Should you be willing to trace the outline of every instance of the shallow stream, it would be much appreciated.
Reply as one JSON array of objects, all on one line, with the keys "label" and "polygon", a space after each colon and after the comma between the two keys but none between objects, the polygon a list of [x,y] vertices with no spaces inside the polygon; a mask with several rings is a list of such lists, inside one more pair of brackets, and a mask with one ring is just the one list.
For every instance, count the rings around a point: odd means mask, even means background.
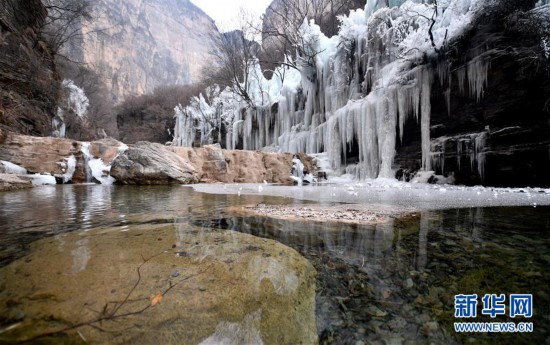
[{"label": "shallow stream", "polygon": [[[317,270],[316,318],[320,342],[337,344],[478,343],[550,343],[550,206],[467,208],[415,212],[379,225],[362,225],[281,220],[258,216],[250,217],[238,216],[228,210],[229,206],[257,204],[306,204],[311,202],[279,197],[198,193],[187,187],[145,187],[78,185],[47,186],[19,192],[0,193],[0,268],[31,255],[30,243],[48,236],[62,237],[69,232],[82,232],[82,248],[73,250],[74,262],[85,265],[86,257],[92,255],[85,247],[87,233],[94,237],[97,229],[114,227],[127,232],[149,225],[187,223],[206,232],[216,229],[237,231],[272,239],[293,248],[309,260]],[[533,317],[529,319],[499,315],[494,319],[484,316],[469,320],[457,320],[454,316],[454,295],[474,293],[481,297],[485,294],[533,294]],[[455,321],[533,322],[534,332],[517,334],[456,334],[452,326]],[[8,315],[4,304],[0,308],[0,332],[26,315]]]}]

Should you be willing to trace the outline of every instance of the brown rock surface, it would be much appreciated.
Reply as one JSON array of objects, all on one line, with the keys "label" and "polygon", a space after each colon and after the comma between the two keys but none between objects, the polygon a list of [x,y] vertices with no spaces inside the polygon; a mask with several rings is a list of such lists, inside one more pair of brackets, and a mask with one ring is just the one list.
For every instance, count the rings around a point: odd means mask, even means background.
[{"label": "brown rock surface", "polygon": [[52,52],[45,42],[41,41],[39,33],[43,28],[46,17],[46,9],[40,0],[12,1],[1,0],[0,5],[0,125],[20,133],[38,135],[49,135],[51,131],[51,121],[56,110],[59,87],[59,82]]},{"label": "brown rock surface", "polygon": [[111,164],[119,153],[119,147],[124,144],[112,138],[107,138],[105,139],[98,140],[90,143],[89,150],[91,155],[95,158],[100,158],[107,164]]},{"label": "brown rock surface", "polygon": [[[200,175],[200,182],[209,183],[213,182],[234,183],[261,183],[265,181],[269,183],[278,183],[290,185],[295,182],[290,178],[292,165],[292,155],[287,153],[268,153],[257,151],[235,150],[224,150],[217,144],[198,148],[170,147],[170,150],[174,152],[191,163]],[[311,166],[311,158],[305,156]]]},{"label": "brown rock surface", "polygon": [[311,264],[295,251],[277,242],[231,231],[214,231],[182,223],[169,225],[149,225],[135,226],[123,233],[118,228],[92,230],[85,233],[70,233],[60,237],[51,237],[32,243],[29,255],[0,269],[0,305],[9,324],[16,326],[0,335],[0,342],[10,343],[29,339],[40,334],[59,331],[77,324],[90,322],[104,331],[89,327],[69,329],[48,339],[52,343],[79,343],[86,338],[86,343],[195,344],[201,343],[252,344],[312,344],[317,342],[315,318],[315,271]]},{"label": "brown rock surface", "polygon": [[0,146],[0,160],[7,161],[21,166],[27,169],[29,173],[50,173],[56,175],[60,175],[65,173],[65,163],[67,158],[74,155],[77,160],[77,167],[73,179],[76,181],[85,181],[85,175],[80,142],[67,139],[62,139],[50,137],[39,137],[19,135],[9,132],[4,142]]},{"label": "brown rock surface", "polygon": [[12,191],[24,189],[31,188],[33,187],[32,183],[28,180],[13,174],[0,174],[0,192],[7,191]]},{"label": "brown rock surface", "polygon": [[[199,182],[208,183],[260,183],[264,182],[291,185],[295,182],[290,177],[292,165],[292,155],[287,153],[267,153],[258,151],[224,150],[218,145],[213,145],[197,148],[174,147],[142,142],[133,145],[122,155],[118,156],[124,144],[111,138],[90,142],[89,151],[92,158],[100,158],[105,165],[114,165],[110,174],[122,184],[152,184],[195,183]],[[77,163],[72,182],[86,182],[85,158],[82,152],[83,143],[79,141],[49,137],[37,137],[21,135],[0,130],[0,159],[19,165],[27,169],[29,173],[48,173],[56,176],[65,173],[67,159],[73,154]],[[313,166],[309,157],[303,154],[301,158],[305,166]]]},{"label": "brown rock surface", "polygon": [[[21,166],[27,169],[29,173],[48,173],[54,175],[62,175],[66,170],[66,163],[68,158],[73,154],[76,160],[76,169],[72,181],[75,182],[86,182],[85,158],[82,152],[82,142],[73,140],[49,137],[39,137],[20,135],[10,132],[4,131],[0,133],[0,160],[7,161]],[[119,152],[119,147],[123,144],[113,139],[105,139],[90,143],[89,150],[93,158],[100,158],[105,164],[110,165]]]}]

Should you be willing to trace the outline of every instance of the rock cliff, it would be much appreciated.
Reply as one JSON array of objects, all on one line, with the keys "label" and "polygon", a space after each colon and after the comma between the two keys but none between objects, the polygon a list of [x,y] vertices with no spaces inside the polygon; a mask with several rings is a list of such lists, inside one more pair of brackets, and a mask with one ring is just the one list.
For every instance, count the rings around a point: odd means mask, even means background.
[{"label": "rock cliff", "polygon": [[[550,62],[537,55],[540,38],[519,33],[505,27],[498,20],[482,17],[471,30],[451,46],[444,60],[432,61],[432,68],[439,71],[447,69],[451,71],[449,84],[435,82],[431,93],[432,107],[430,132],[432,169],[438,174],[452,175],[457,184],[473,185],[480,184],[503,187],[550,186],[550,109],[548,105],[550,98]],[[421,154],[420,127],[412,120],[406,124],[402,142],[397,145],[394,167],[418,171]],[[472,81],[461,85],[461,78],[481,60],[485,60],[487,70],[479,69],[478,73],[486,73],[486,82],[479,96],[474,94]]]},{"label": "rock cliff", "polygon": [[99,0],[93,2],[90,22],[82,22],[82,35],[73,39],[65,49],[67,54],[72,60],[85,62],[94,70],[102,75],[115,101],[120,101],[127,96],[152,92],[155,87],[174,84],[188,84],[200,81],[202,69],[212,63],[210,54],[215,48],[219,33],[212,19],[187,0],[169,0],[153,1],[131,0],[125,1]]},{"label": "rock cliff", "polygon": [[30,0],[28,1],[1,1],[0,6],[0,126],[14,130],[20,133],[36,135],[49,135],[51,131],[51,122],[56,108],[59,89],[59,83],[51,50],[46,43],[42,41],[39,33],[43,26],[46,16],[46,11],[40,0]]}]

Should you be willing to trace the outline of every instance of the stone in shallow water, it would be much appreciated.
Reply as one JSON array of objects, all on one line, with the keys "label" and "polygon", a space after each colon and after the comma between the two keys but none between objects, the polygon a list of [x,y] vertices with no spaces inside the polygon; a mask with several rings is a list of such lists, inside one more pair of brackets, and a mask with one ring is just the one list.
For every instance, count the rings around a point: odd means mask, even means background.
[{"label": "stone in shallow water", "polygon": [[[72,325],[104,318],[102,322],[92,324],[110,332],[101,332],[91,327],[82,327],[54,337],[54,341],[77,342],[82,335],[90,343],[131,343],[137,341],[141,344],[173,343],[206,344],[225,339],[238,342],[247,339],[257,343],[315,343],[317,339],[315,320],[315,271],[310,263],[293,250],[277,242],[230,231],[209,231],[188,224],[135,226],[126,231],[117,228],[92,230],[85,233],[71,233],[41,240],[31,244],[30,261],[22,259],[0,269],[0,309],[8,312],[12,309],[22,311],[25,316],[20,325],[0,335],[0,343],[28,339],[39,334],[58,331]],[[176,254],[182,248],[194,255],[182,257]],[[122,304],[134,285],[136,286],[126,302]],[[153,296],[157,303],[150,307]],[[175,271],[181,274],[176,277],[172,276]],[[141,277],[138,282],[137,267]]]}]

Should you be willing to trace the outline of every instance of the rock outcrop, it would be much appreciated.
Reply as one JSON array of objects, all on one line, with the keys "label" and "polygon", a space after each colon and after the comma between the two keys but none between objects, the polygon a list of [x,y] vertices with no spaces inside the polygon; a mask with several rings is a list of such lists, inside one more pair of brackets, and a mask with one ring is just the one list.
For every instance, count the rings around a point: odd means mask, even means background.
[{"label": "rock outcrop", "polygon": [[23,134],[42,135],[51,135],[51,122],[56,110],[59,87],[59,81],[56,73],[52,51],[45,42],[41,40],[40,31],[43,27],[46,16],[46,10],[40,0],[30,0],[26,1],[2,1],[0,7],[0,125]]},{"label": "rock outcrop", "polygon": [[[129,147],[115,139],[109,138],[88,143],[73,140],[49,137],[35,137],[15,134],[0,129],[0,161],[7,161],[26,169],[28,174],[44,174],[55,176],[59,183],[76,182],[91,182],[112,183],[115,178],[117,183],[142,185],[165,184],[216,183],[260,183],[264,182],[291,185],[295,181],[290,177],[293,163],[291,154],[236,150],[224,150],[218,145],[211,145],[199,148],[189,148],[166,146],[157,143],[139,142]],[[313,167],[312,159],[304,154],[300,156],[306,167]]]},{"label": "rock outcrop", "polygon": [[86,172],[83,164],[84,160],[81,149],[81,143],[77,141],[48,137],[37,137],[7,133],[4,142],[0,143],[0,160],[4,160],[23,167],[31,174],[38,173],[46,173],[54,175],[63,175],[67,170],[67,161],[69,157],[74,156],[78,162],[73,177],[74,181],[86,182]]},{"label": "rock outcrop", "polygon": [[[108,167],[123,148],[123,144],[113,139],[105,139],[90,143],[85,143],[68,139],[48,137],[38,137],[22,135],[0,130],[0,161],[6,161],[25,168],[29,174],[45,174],[57,177],[60,183],[75,182],[84,182],[92,180],[92,173],[89,164],[92,159]],[[74,161],[74,171],[68,176],[70,168]],[[90,151],[88,154],[86,147]]]},{"label": "rock outcrop", "polygon": [[201,80],[201,70],[212,64],[213,59],[210,54],[216,47],[219,33],[212,19],[203,12],[189,0],[164,0],[151,2],[138,0],[119,1],[109,0],[98,0],[93,2],[91,14],[92,21],[82,23],[82,36],[77,36],[67,45],[65,53],[74,61],[80,61],[89,65],[105,79],[115,101],[121,101],[127,96],[152,92],[155,87],[174,84],[191,84]]},{"label": "rock outcrop", "polygon": [[115,178],[121,184],[151,185],[174,184],[187,184],[199,182],[199,177],[194,167],[179,156],[160,144],[147,142],[139,142],[115,159],[111,168],[111,176]]},{"label": "rock outcrop", "polygon": [[[0,269],[0,307],[3,311],[3,320],[9,324],[18,322],[18,326],[0,333],[0,343],[12,343],[27,340],[45,333],[54,332],[47,340],[52,342],[74,343],[86,338],[86,343],[196,344],[313,344],[317,342],[315,318],[315,270],[309,262],[292,249],[274,241],[231,231],[214,231],[184,223],[167,225],[151,225],[134,227],[129,231],[121,232],[119,228],[90,230],[85,233],[67,233],[61,238],[49,237],[30,244],[30,254]],[[73,325],[87,323],[94,327],[78,327],[58,332]]]},{"label": "rock outcrop", "polygon": [[177,147],[173,146],[168,148],[188,161],[195,167],[200,177],[200,182],[207,183],[217,182],[230,183],[260,183],[264,182],[273,183],[279,183],[289,185],[293,184],[294,180],[290,178],[292,165],[292,155],[287,153],[268,153],[257,151],[235,150],[222,150],[219,144],[195,148]]},{"label": "rock outcrop", "polygon": [[23,189],[27,189],[33,187],[31,181],[18,176],[13,174],[8,174],[0,173],[0,192],[7,191],[14,191]]}]

